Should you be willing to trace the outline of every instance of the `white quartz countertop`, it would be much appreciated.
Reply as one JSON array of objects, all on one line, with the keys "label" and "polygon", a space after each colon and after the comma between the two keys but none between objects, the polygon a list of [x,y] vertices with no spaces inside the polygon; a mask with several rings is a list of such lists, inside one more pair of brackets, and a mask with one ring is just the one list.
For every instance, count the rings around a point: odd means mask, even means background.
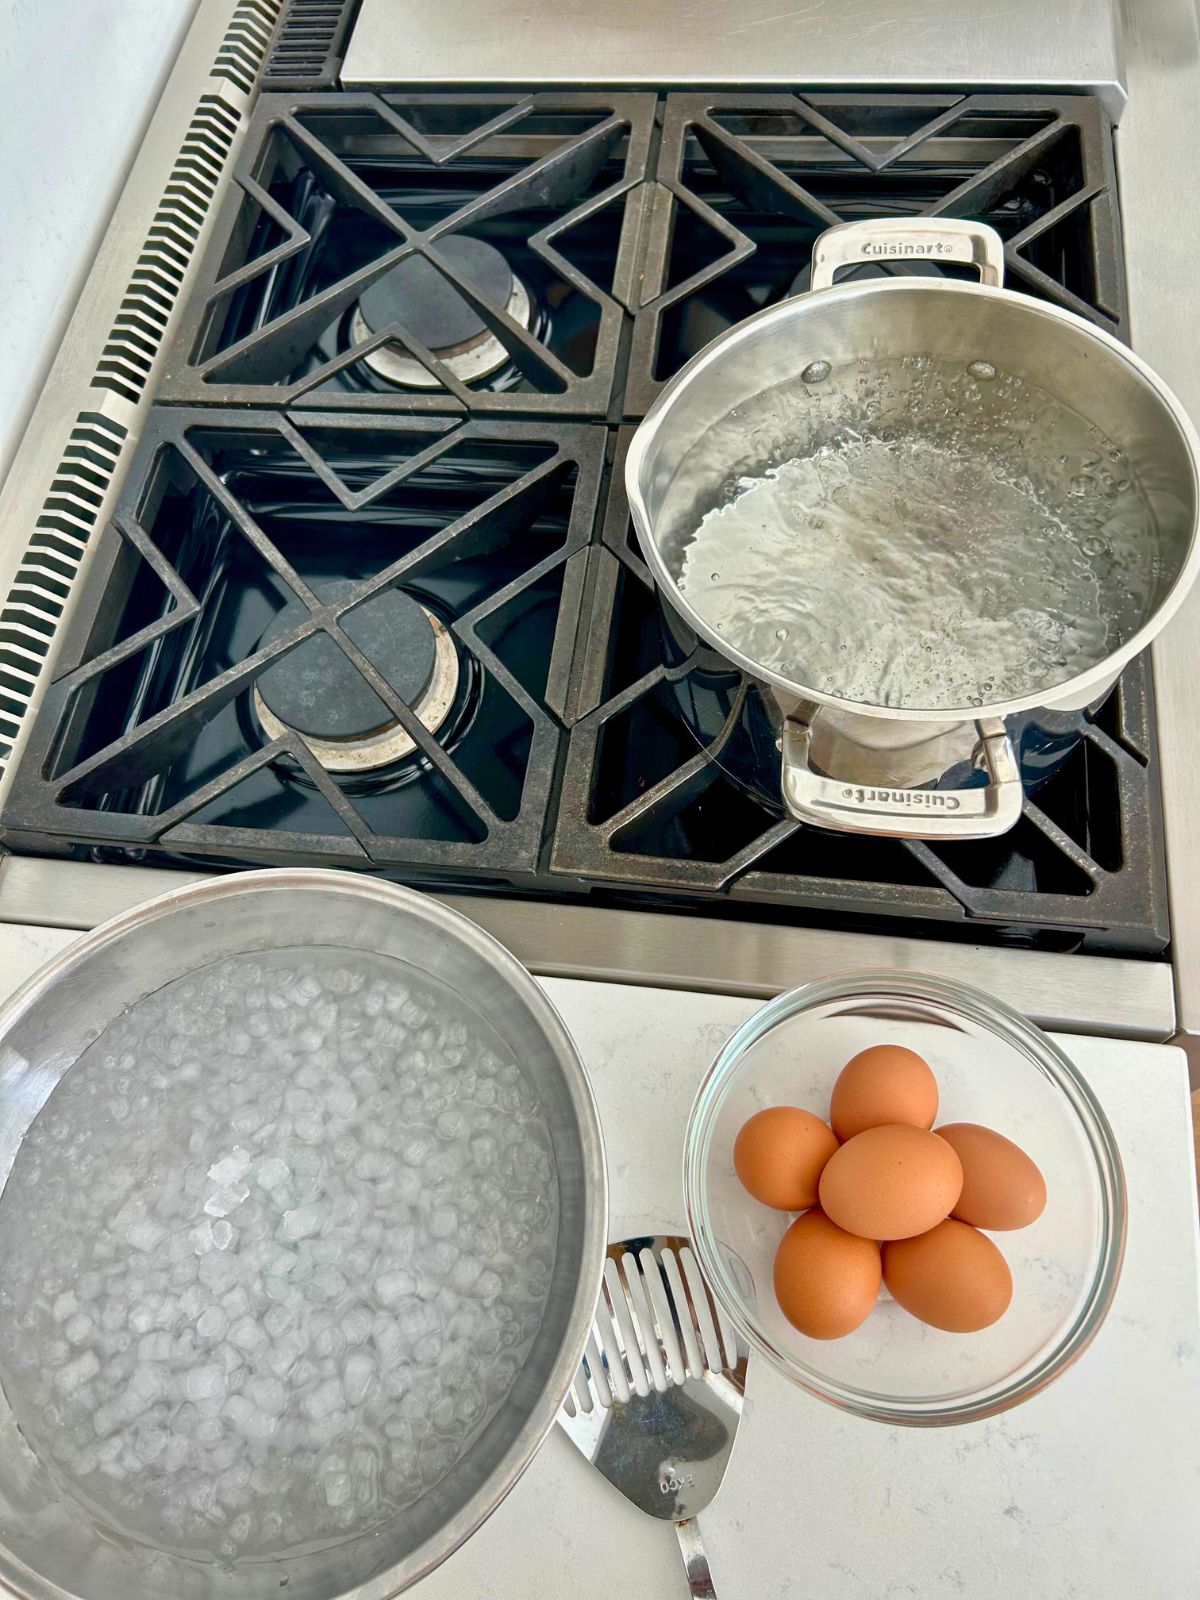
[{"label": "white quartz countertop", "polygon": [[[1061,1036],[1060,1042],[1091,1082],[1112,1123],[1125,1165],[1131,1206],[1123,1275],[1108,1319],[1078,1364],[1042,1394],[998,1418],[950,1430],[891,1428],[843,1415],[801,1392],[759,1358],[751,1357],[744,1416],[724,1485],[700,1521],[721,1600],[997,1600],[1184,1600],[1197,1593],[1200,1551],[1200,1302],[1196,1205],[1185,1058],[1171,1047]],[[580,1047],[595,1088],[607,1145],[611,1191],[610,1236],[682,1229],[681,1146],[688,1109],[699,1078],[726,1037],[757,1005],[742,999],[553,979],[544,984]],[[414,1592],[424,1600],[686,1600],[687,1588],[672,1532],[631,1508],[555,1429],[514,1491],[483,1528]],[[74,935],[61,930],[0,927],[0,996]]]},{"label": "white quartz countertop", "polygon": [[[1043,1394],[999,1418],[950,1430],[891,1428],[841,1414],[798,1390],[761,1359],[751,1357],[744,1415],[724,1485],[700,1521],[721,1600],[1000,1600],[1183,1600],[1196,1593],[1200,1561],[1200,1307],[1197,1284],[1197,1227],[1186,1068],[1182,1053],[1167,1047],[1059,1037],[1104,1104],[1123,1154],[1130,1197],[1128,1244],[1122,1279],[1109,1318],[1079,1363]],[[608,1153],[611,1189],[610,1237],[682,1229],[681,1161],[683,1129],[697,1081],[731,1031],[757,1007],[749,1000],[549,979],[544,984],[577,1042],[597,1093]],[[480,1532],[415,1591],[424,1600],[522,1600],[570,1595],[575,1600],[685,1600],[687,1588],[672,1532],[628,1506],[556,1429],[512,1494]]]}]

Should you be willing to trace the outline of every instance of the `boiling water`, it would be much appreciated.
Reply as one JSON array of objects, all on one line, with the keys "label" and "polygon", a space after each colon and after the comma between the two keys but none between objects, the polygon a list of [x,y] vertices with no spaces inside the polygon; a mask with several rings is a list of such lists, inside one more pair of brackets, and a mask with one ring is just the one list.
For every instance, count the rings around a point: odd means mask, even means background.
[{"label": "boiling water", "polygon": [[310,950],[231,959],[172,983],[118,1017],[67,1073],[29,1129],[0,1200],[0,1368],[7,1398],[30,1445],[106,1521],[156,1544],[210,1559],[274,1555],[364,1531],[429,1490],[455,1464],[510,1391],[541,1321],[554,1258],[558,1191],[548,1127],[538,1098],[495,1030],[454,994],[394,960],[362,953]]},{"label": "boiling water", "polygon": [[662,506],[668,562],[693,608],[743,655],[807,686],[854,701],[910,708],[957,708],[1014,698],[1047,688],[1099,663],[1135,631],[1149,613],[1158,577],[1154,516],[1122,452],[1076,413],[1031,384],[980,361],[964,366],[918,358],[862,363],[818,383],[799,382],[762,394],[725,418],[683,460]]}]

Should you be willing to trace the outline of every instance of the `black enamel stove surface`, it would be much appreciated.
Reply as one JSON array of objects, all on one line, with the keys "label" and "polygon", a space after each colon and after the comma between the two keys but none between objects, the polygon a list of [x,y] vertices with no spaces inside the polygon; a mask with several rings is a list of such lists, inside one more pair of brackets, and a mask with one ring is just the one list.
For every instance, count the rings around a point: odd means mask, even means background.
[{"label": "black enamel stove surface", "polygon": [[102,531],[3,817],[3,839],[15,850],[188,864],[301,863],[368,867],[410,880],[912,932],[1154,955],[1168,942],[1149,662],[1135,661],[1011,834],[993,843],[942,847],[814,833],[771,814],[709,762],[680,721],[664,661],[652,589],[633,544],[620,474],[630,429],[669,376],[724,327],[805,287],[813,239],[829,224],[865,216],[935,214],[985,219],[1004,235],[1008,283],[1122,334],[1126,311],[1110,132],[1101,109],[1083,96],[345,93],[263,95],[169,358],[167,379],[111,524]]}]

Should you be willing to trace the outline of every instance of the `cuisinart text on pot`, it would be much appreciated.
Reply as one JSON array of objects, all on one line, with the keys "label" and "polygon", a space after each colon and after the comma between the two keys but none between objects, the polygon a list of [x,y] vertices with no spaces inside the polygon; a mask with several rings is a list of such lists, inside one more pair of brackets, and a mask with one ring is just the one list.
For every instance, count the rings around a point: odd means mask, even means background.
[{"label": "cuisinart text on pot", "polygon": [[953,255],[957,253],[953,243],[942,240],[923,242],[899,242],[867,241],[862,246],[862,255],[867,256],[902,256]]},{"label": "cuisinart text on pot", "polygon": [[903,808],[939,809],[956,810],[960,808],[961,801],[953,793],[922,790],[861,788],[846,787],[841,792],[841,798],[860,804],[893,804]]}]

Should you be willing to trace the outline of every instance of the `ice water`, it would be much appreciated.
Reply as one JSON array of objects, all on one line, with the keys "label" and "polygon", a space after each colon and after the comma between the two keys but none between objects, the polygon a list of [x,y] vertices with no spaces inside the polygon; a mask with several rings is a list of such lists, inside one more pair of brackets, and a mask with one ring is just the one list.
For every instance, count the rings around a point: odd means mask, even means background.
[{"label": "ice water", "polygon": [[498,1033],[462,999],[397,961],[367,954],[307,949],[225,960],[170,984],[121,1015],[68,1071],[30,1127],[0,1201],[0,1377],[28,1443],[75,1495],[120,1531],[187,1554],[224,1560],[274,1555],[363,1532],[427,1492],[455,1465],[510,1391],[542,1318],[556,1247],[558,1191],[549,1130],[538,1096]]},{"label": "ice water", "polygon": [[665,497],[666,554],[683,595],[732,648],[801,685],[866,704],[933,709],[978,706],[1044,690],[1098,664],[1136,631],[1151,609],[1158,577],[1158,539],[1153,513],[1123,453],[1084,419],[1040,388],[982,361],[956,364],[918,358],[854,363],[816,383],[800,381],[765,392],[721,421],[685,456]]}]

